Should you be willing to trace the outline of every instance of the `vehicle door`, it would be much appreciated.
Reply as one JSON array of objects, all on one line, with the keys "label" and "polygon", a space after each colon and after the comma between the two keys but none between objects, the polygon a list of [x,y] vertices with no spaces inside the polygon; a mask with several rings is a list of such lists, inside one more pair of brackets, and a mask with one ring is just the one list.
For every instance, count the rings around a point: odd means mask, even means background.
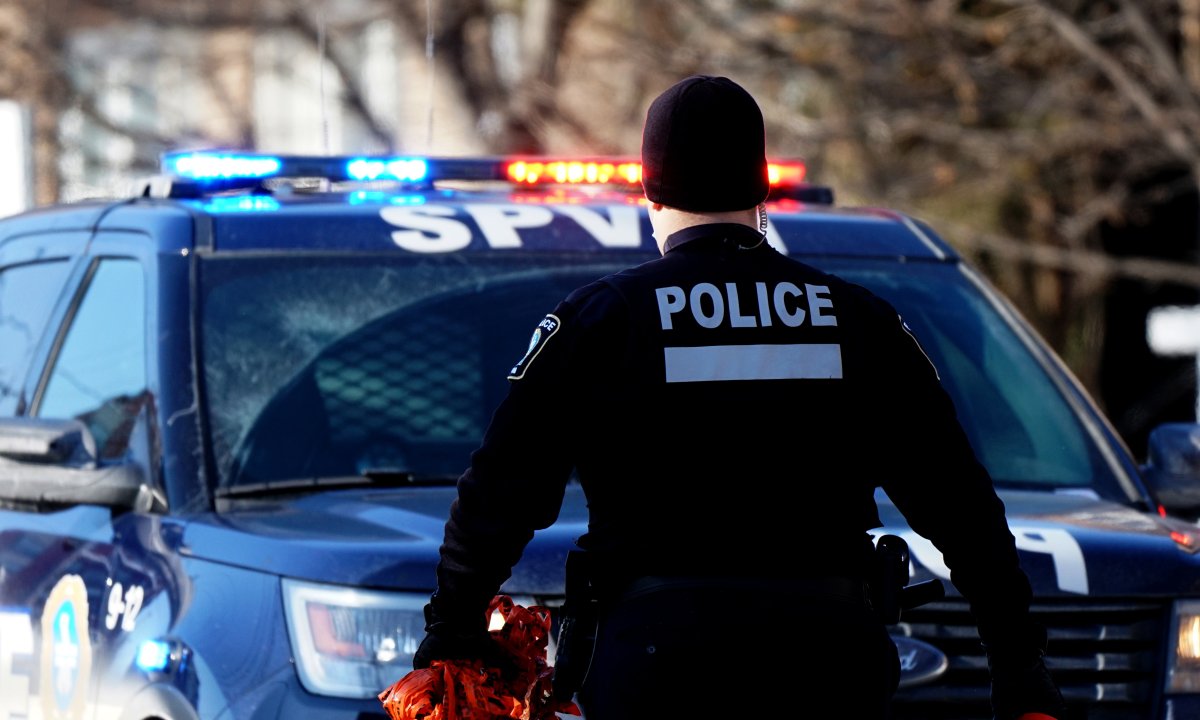
[{"label": "vehicle door", "polygon": [[[82,230],[30,233],[0,239],[0,418],[14,418],[25,414],[30,400],[28,390],[40,371],[41,349],[65,311],[67,290],[78,282],[80,259],[91,233]],[[54,532],[46,532],[46,523],[33,506],[0,495],[0,720],[27,716],[36,692],[34,660],[36,631],[32,605],[40,591],[37,579],[62,560]],[[0,473],[10,469],[0,464]]]},{"label": "vehicle door", "polygon": [[[42,429],[74,422],[81,439],[68,457],[9,458],[9,472],[27,473],[26,487],[45,483],[46,493],[63,486],[76,488],[77,496],[58,494],[50,503],[22,496],[0,520],[6,540],[5,577],[0,586],[4,604],[17,608],[8,623],[29,628],[13,632],[26,652],[8,665],[12,684],[23,690],[0,702],[0,717],[23,717],[37,706],[44,718],[92,718],[92,708],[119,709],[147,680],[137,670],[137,654],[144,641],[164,631],[171,619],[170,600],[151,605],[171,582],[156,527],[162,491],[154,487],[153,397],[147,375],[150,329],[155,321],[149,290],[153,256],[141,249],[150,246],[146,237],[112,234],[93,239],[61,318],[45,337],[46,359],[32,383],[24,413],[31,427]],[[120,493],[99,497],[87,493],[115,478]],[[16,614],[26,615],[23,626]]]}]

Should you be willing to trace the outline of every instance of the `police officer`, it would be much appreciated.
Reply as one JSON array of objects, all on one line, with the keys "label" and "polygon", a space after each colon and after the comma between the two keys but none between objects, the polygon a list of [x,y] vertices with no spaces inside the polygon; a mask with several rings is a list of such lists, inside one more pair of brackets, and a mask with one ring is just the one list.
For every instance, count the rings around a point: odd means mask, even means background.
[{"label": "police officer", "polygon": [[[763,117],[746,90],[725,77],[690,76],[666,90],[648,108],[642,142],[643,184],[661,257],[576,289],[537,326],[527,354],[511,369],[509,390],[462,478],[446,526],[435,590],[426,609],[427,633],[413,664],[488,654],[484,612],[537,530],[553,524],[573,470],[588,498],[589,531],[578,542],[588,555],[600,601],[598,634],[577,699],[587,720],[752,717],[884,718],[900,675],[896,649],[864,591],[875,555],[868,531],[881,525],[872,494],[881,485],[917,531],[941,549],[957,589],[969,600],[989,660],[995,717],[1008,720],[1034,710],[1062,717],[1062,698],[1043,664],[1045,633],[1028,615],[1031,590],[989,476],[973,454],[932,365],[893,308],[863,288],[790,259],[765,242],[768,185]],[[774,499],[764,503],[750,485],[774,487]]]}]

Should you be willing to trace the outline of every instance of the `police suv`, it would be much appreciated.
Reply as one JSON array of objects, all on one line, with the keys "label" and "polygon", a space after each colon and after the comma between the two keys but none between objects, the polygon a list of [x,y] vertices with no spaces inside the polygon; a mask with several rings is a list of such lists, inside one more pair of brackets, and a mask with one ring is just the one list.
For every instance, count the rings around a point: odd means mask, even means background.
[{"label": "police suv", "polygon": [[[186,152],[164,156],[163,171],[131,198],[43,208],[0,221],[0,719],[383,718],[378,694],[410,670],[453,490],[538,322],[570,290],[604,274],[657,257],[635,163],[619,159],[332,157]],[[773,163],[768,239],[779,250],[875,290],[898,308],[937,366],[978,455],[995,479],[1036,594],[1034,611],[1050,631],[1050,665],[1073,709],[1094,719],[1200,717],[1200,532],[1191,521],[1200,513],[1200,425],[1163,426],[1154,436],[1150,462],[1136,461],[1078,383],[1011,305],[926,224],[894,211],[836,207],[829,189],[805,183],[801,163]],[[905,613],[893,628],[905,673],[896,703],[899,718],[989,718],[987,667],[965,603],[948,582],[945,598]],[[584,498],[572,483],[557,524],[537,535],[504,590],[522,604],[562,605],[564,558],[587,523]],[[909,541],[912,582],[949,578],[938,550],[910,530],[881,493],[882,533]],[[752,686],[754,659],[731,651],[727,673]],[[769,495],[771,489],[737,481],[723,491]],[[888,428],[867,426],[861,432],[863,453]],[[737,533],[747,519],[732,517],[713,533]],[[734,611],[738,597],[714,599]]]}]

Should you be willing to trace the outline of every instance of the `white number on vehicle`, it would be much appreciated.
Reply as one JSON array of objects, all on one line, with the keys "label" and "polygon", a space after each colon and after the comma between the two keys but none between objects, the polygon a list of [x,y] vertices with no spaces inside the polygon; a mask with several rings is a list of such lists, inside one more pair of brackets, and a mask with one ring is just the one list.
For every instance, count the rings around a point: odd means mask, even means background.
[{"label": "white number on vehicle", "polygon": [[[1089,593],[1089,583],[1084,555],[1076,539],[1066,530],[1055,528],[1010,526],[1018,549],[1025,552],[1049,555],[1052,559],[1058,588],[1067,592],[1085,594]],[[945,565],[941,552],[927,539],[911,531],[898,532],[908,544],[912,559],[941,579],[950,580],[950,569]]]},{"label": "white number on vehicle", "polygon": [[116,629],[119,621],[122,630],[127,632],[133,630],[144,600],[144,588],[139,585],[133,585],[125,589],[120,582],[112,582],[110,587],[107,604],[107,613],[105,619],[105,627],[110,630]]}]

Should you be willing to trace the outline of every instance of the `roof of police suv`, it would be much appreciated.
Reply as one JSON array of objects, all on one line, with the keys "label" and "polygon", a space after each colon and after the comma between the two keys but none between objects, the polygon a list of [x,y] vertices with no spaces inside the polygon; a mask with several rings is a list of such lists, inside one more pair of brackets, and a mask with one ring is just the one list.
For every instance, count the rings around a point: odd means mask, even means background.
[{"label": "roof of police suv", "polygon": [[[387,192],[353,192],[280,195],[217,195],[192,199],[134,198],[122,201],[92,201],[41,208],[0,220],[0,245],[14,236],[58,230],[119,230],[150,234],[164,250],[187,245],[219,251],[324,250],[433,253],[475,251],[657,252],[643,200],[628,193],[613,192],[437,190],[419,193]],[[793,255],[868,257],[938,260],[957,259],[955,251],[926,225],[898,212],[877,208],[848,208],[783,199],[767,203],[771,243]]]}]

